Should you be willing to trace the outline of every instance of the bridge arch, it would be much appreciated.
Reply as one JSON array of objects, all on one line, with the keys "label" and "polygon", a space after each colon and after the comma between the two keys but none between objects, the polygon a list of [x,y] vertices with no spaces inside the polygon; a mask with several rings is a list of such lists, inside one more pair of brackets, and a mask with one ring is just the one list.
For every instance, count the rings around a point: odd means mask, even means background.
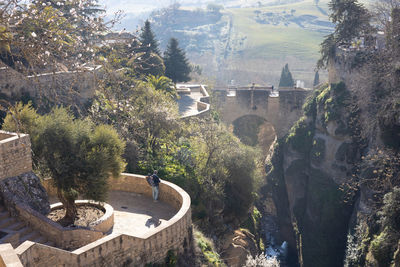
[{"label": "bridge arch", "polygon": [[265,151],[268,149],[277,136],[274,125],[263,117],[258,115],[252,114],[248,114],[240,117],[236,119],[232,122],[233,132],[241,141],[243,143],[247,145],[254,146],[258,145],[260,147]]},{"label": "bridge arch", "polygon": [[272,125],[278,138],[282,137],[287,134],[291,127],[303,114],[302,107],[306,98],[312,91],[298,88],[297,89],[291,88],[293,89],[287,89],[279,90],[279,95],[274,96],[269,89],[261,90],[251,90],[245,89],[241,90],[237,89],[235,94],[228,94],[229,90],[213,89],[213,98],[217,108],[221,115],[222,121],[228,125],[232,125],[238,119],[245,116],[250,115],[261,117]]}]

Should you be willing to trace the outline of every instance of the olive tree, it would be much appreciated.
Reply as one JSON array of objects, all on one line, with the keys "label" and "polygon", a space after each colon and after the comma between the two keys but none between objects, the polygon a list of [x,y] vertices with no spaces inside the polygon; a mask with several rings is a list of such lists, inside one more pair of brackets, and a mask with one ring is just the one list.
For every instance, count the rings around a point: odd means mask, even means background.
[{"label": "olive tree", "polygon": [[[53,179],[53,183],[57,190],[57,196],[64,206],[66,214],[63,220],[64,225],[72,224],[77,214],[77,208],[75,202],[79,195],[95,201],[105,201],[108,190],[108,181],[110,177],[118,177],[125,167],[125,163],[122,157],[125,145],[119,138],[117,133],[111,126],[105,125],[96,126],[88,120],[75,119],[65,108],[55,108],[49,114],[42,116],[36,115],[34,110],[28,106],[18,106],[19,114],[23,117],[28,117],[28,119],[21,118],[21,121],[27,121],[30,125],[25,129],[30,129],[35,162],[44,168]],[[8,115],[5,120],[4,129],[15,130],[15,121]]]}]

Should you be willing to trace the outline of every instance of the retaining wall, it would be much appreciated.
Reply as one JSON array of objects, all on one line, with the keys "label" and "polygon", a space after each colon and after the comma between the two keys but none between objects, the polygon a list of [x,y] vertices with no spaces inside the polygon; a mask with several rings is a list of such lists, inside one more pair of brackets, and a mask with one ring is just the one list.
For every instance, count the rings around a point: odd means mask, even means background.
[{"label": "retaining wall", "polygon": [[16,207],[18,211],[20,219],[44,236],[49,240],[55,243],[57,247],[69,249],[77,248],[90,243],[99,239],[105,235],[101,231],[91,230],[86,227],[69,228],[60,226],[59,224],[49,219],[45,216],[39,213],[32,209],[28,206],[23,204],[17,204]]},{"label": "retaining wall", "polygon": [[100,68],[97,66],[94,68],[85,67],[77,71],[63,71],[50,73],[46,73],[30,76],[26,76],[5,65],[5,64],[0,63],[0,95],[6,98],[19,98],[23,95],[28,93],[30,97],[36,98],[40,98],[44,95],[59,102],[66,104],[71,103],[84,103],[93,96],[97,86],[97,77]]},{"label": "retaining wall", "polygon": [[9,177],[17,176],[24,173],[28,172],[32,170],[31,145],[29,135],[25,134],[19,134],[19,136],[15,133],[11,133],[3,131],[0,131],[0,180]]}]

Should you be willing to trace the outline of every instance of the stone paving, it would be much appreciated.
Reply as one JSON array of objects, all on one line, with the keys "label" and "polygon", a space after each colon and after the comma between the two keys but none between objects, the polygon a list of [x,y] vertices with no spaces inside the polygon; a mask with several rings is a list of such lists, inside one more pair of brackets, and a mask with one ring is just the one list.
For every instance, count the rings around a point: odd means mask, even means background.
[{"label": "stone paving", "polygon": [[[109,200],[106,202],[114,208],[114,225],[112,233],[122,233],[130,235],[141,236],[161,225],[172,218],[177,212],[174,208],[166,203],[160,201],[158,202],[153,202],[152,198],[148,197],[144,195],[130,192],[118,191],[111,191],[109,194]],[[51,197],[49,202],[53,203],[58,202],[57,198]]]},{"label": "stone paving", "polygon": [[152,229],[161,225],[173,217],[177,211],[171,206],[164,202],[159,201],[157,202],[153,202],[152,198],[147,196],[130,192],[112,191],[109,197],[108,203],[114,208],[114,224],[113,233],[119,233],[130,234],[140,236]]},{"label": "stone paving", "polygon": [[204,96],[202,93],[194,91],[189,94],[182,94],[180,95],[180,99],[178,99],[179,111],[179,112],[181,116],[185,116],[194,115],[199,113],[197,106],[197,101],[198,101]]}]

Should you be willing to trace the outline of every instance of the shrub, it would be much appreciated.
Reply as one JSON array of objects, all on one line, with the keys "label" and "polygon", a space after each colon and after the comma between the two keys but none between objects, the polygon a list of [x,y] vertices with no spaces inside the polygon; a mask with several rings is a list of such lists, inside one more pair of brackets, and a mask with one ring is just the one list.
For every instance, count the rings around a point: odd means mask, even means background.
[{"label": "shrub", "polygon": [[226,266],[220,258],[219,254],[215,251],[214,245],[212,241],[204,236],[200,231],[195,230],[194,233],[195,242],[196,244],[200,249],[203,255],[207,262],[213,266],[219,267]]},{"label": "shrub", "polygon": [[167,253],[166,260],[165,258],[165,263],[167,267],[172,267],[176,266],[177,262],[177,256],[173,250],[169,250]]},{"label": "shrub", "polygon": [[325,140],[320,138],[318,138],[313,140],[313,143],[311,151],[311,159],[317,162],[319,162],[323,160],[325,156]]},{"label": "shrub", "polygon": [[317,107],[316,96],[314,95],[311,96],[306,99],[306,101],[304,105],[303,104],[304,115],[310,117],[315,118],[317,111]]},{"label": "shrub", "polygon": [[225,155],[226,166],[229,174],[224,190],[225,194],[225,200],[226,204],[225,209],[226,213],[230,213],[235,215],[235,217],[242,217],[246,215],[253,201],[254,181],[256,175],[261,175],[256,172],[257,166],[254,160],[257,156],[254,150],[245,146],[239,145],[240,146],[229,151]]},{"label": "shrub", "polygon": [[311,151],[313,139],[315,129],[314,128],[312,124],[312,122],[308,122],[306,118],[302,117],[291,129],[287,138],[286,139],[286,143],[290,144],[295,151],[306,154]]},{"label": "shrub", "polygon": [[400,189],[399,187],[395,187],[392,192],[387,193],[384,197],[384,205],[381,212],[379,214],[381,217],[380,221],[383,227],[388,227],[398,232],[400,232]]},{"label": "shrub", "polygon": [[2,129],[6,131],[21,132],[27,133],[31,133],[37,123],[38,115],[32,106],[32,103],[30,102],[25,106],[21,101],[14,106],[10,108],[10,113],[5,117],[3,127]]},{"label": "shrub", "polygon": [[392,246],[390,238],[390,235],[386,227],[386,229],[373,239],[370,246],[370,249],[374,257],[379,263],[380,266],[389,266],[391,261],[392,251]]}]

